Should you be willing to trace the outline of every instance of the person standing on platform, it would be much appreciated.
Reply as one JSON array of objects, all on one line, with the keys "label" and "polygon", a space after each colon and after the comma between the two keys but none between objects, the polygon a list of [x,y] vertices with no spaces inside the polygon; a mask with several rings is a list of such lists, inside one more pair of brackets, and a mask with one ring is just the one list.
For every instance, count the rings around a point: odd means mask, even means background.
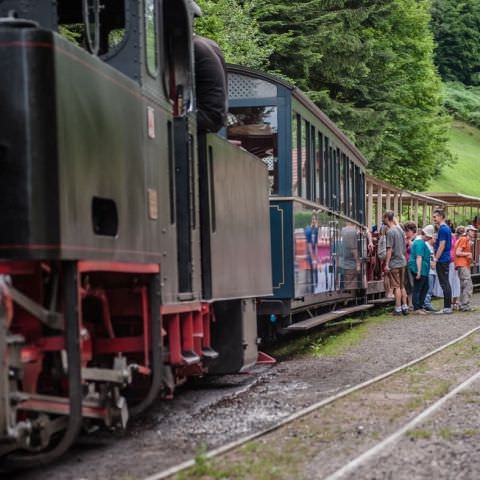
[{"label": "person standing on platform", "polygon": [[424,302],[423,309],[428,312],[436,312],[432,304],[432,298],[435,284],[437,276],[435,268],[435,263],[433,262],[435,237],[435,230],[433,225],[428,225],[423,229],[425,240],[430,251],[430,265],[428,287],[428,291]]},{"label": "person standing on platform", "polygon": [[413,278],[413,289],[412,293],[413,309],[414,313],[424,315],[426,312],[423,307],[428,290],[428,279],[430,267],[430,250],[426,242],[427,236],[426,237],[423,231],[421,234],[417,234],[412,244],[408,266]]},{"label": "person standing on platform", "polygon": [[[415,222],[411,221],[408,221],[403,224],[403,227],[405,232],[406,250],[406,257],[407,265],[409,264],[410,254],[413,243],[417,237],[417,226]],[[407,294],[407,301],[409,308],[409,310],[413,310],[413,302],[412,298],[414,285],[414,279],[415,275],[412,273],[412,269],[407,268],[405,278],[405,287]]]},{"label": "person standing on platform", "polygon": [[450,228],[445,221],[445,212],[441,209],[436,209],[433,213],[433,221],[439,228],[435,245],[434,261],[436,264],[436,269],[439,282],[443,292],[444,300],[444,308],[435,313],[440,314],[452,314],[452,292],[449,280],[449,269],[451,257],[450,254],[452,233]]},{"label": "person standing on platform", "polygon": [[472,225],[468,225],[465,230],[465,234],[458,239],[456,246],[455,265],[460,281],[460,311],[472,311],[471,302],[473,290],[473,286],[471,278],[472,250],[472,243],[477,229]]},{"label": "person standing on platform", "polygon": [[394,211],[386,211],[383,216],[383,221],[389,228],[386,239],[387,245],[387,252],[385,262],[385,273],[389,274],[391,286],[394,290],[395,302],[395,306],[394,315],[408,315],[407,294],[405,288],[406,254],[406,250],[405,235],[403,229],[395,222]]}]

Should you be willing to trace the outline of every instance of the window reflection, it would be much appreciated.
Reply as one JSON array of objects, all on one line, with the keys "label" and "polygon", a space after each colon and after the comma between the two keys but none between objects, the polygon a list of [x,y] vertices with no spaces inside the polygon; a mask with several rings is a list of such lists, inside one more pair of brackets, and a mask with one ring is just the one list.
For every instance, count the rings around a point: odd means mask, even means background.
[{"label": "window reflection", "polygon": [[58,2],[58,33],[74,44],[100,56],[106,56],[112,54],[117,47],[122,43],[125,37],[126,22],[125,13],[125,6],[124,2],[103,2],[99,9],[96,1],[88,0],[83,9],[78,7],[73,7],[71,4],[76,2]]},{"label": "window reflection", "polygon": [[155,0],[145,0],[145,27],[146,35],[145,39],[146,45],[146,53],[147,67],[150,74],[155,76],[158,70],[156,28],[156,16],[155,12],[156,8],[156,4]]},{"label": "window reflection", "polygon": [[228,139],[241,142],[241,146],[254,155],[262,159],[268,167],[270,186],[270,192],[273,194],[278,193],[278,157],[277,134],[278,130],[277,111],[277,107],[269,106],[261,106],[259,107],[231,107],[229,110],[229,116],[227,132]]},{"label": "window reflection", "polygon": [[296,113],[292,111],[292,137],[291,141],[292,149],[292,196],[299,196],[301,195],[299,178],[301,178],[301,150],[300,146],[301,142],[301,117]]}]

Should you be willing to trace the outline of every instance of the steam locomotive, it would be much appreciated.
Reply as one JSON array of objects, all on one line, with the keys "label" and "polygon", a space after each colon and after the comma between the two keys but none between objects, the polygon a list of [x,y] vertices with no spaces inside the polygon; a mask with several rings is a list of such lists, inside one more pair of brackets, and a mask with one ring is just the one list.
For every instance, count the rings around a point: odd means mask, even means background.
[{"label": "steam locomotive", "polygon": [[230,66],[230,112],[228,127],[218,135],[197,133],[192,38],[194,4],[187,0],[87,0],[27,1],[1,0],[0,5],[0,156],[3,205],[0,222],[0,465],[5,468],[38,466],[63,455],[83,429],[102,424],[109,428],[126,427],[129,417],[145,410],[162,393],[170,396],[176,386],[192,375],[235,373],[267,358],[258,351],[258,332],[298,327],[319,306],[343,302],[362,303],[370,287],[365,281],[364,182],[366,160],[350,141],[303,94],[282,81],[261,73]]}]

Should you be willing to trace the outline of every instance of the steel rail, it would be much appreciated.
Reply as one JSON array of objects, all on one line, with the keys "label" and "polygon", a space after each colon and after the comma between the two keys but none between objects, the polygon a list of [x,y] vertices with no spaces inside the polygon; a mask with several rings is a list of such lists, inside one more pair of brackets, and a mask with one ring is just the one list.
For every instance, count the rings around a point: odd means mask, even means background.
[{"label": "steel rail", "polygon": [[[290,415],[279,422],[271,426],[259,431],[228,443],[215,449],[206,452],[205,458],[210,459],[242,446],[250,441],[255,440],[319,409],[351,394],[381,381],[425,360],[458,343],[467,338],[476,332],[480,331],[480,325],[449,342],[420,357],[366,381],[344,390],[334,395],[313,404]],[[194,466],[196,459],[192,459],[144,478],[144,480],[163,480]]]},{"label": "steel rail", "polygon": [[477,372],[448,393],[418,415],[409,422],[389,436],[354,459],[324,479],[327,480],[339,480],[364,464],[374,457],[383,450],[398,440],[410,430],[422,422],[438,410],[449,400],[468,387],[477,380],[480,379],[480,371]]}]

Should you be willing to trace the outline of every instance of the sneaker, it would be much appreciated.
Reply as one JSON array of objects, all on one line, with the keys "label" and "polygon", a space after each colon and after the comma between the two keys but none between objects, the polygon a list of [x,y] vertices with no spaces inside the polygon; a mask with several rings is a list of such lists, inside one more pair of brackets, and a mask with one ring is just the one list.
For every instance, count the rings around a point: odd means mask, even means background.
[{"label": "sneaker", "polygon": [[400,316],[402,315],[402,311],[397,311],[395,310],[391,313],[395,316]]},{"label": "sneaker", "polygon": [[409,314],[409,310],[408,308],[406,309],[402,309],[401,312],[404,316],[407,316]]},{"label": "sneaker", "polygon": [[452,314],[453,312],[451,308],[442,308],[444,309],[439,309],[441,310],[435,312],[435,314]]},{"label": "sneaker", "polygon": [[459,304],[456,303],[452,305],[452,309],[455,310],[459,310],[461,309]]},{"label": "sneaker", "polygon": [[471,307],[460,307],[460,309],[458,309],[462,312],[472,312],[476,310],[475,308]]}]

